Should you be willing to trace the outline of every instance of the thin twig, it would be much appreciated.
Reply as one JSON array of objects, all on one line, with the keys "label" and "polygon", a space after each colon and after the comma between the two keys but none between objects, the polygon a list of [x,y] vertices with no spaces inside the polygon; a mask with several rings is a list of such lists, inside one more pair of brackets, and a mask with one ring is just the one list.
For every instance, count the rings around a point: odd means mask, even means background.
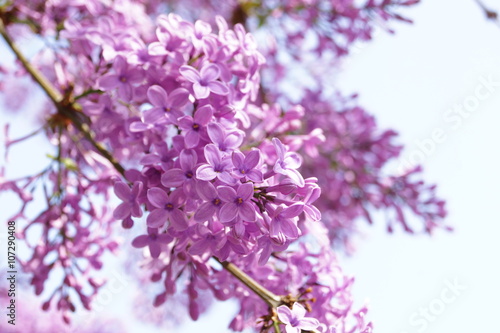
[{"label": "thin twig", "polygon": [[488,19],[493,21],[498,25],[500,26],[500,22],[498,19],[498,13],[488,8],[484,4],[481,0],[474,0],[483,11]]},{"label": "thin twig", "polygon": [[226,261],[222,262],[214,256],[213,258],[217,261],[230,273],[249,288],[263,300],[272,308],[276,308],[283,304],[280,296],[276,295],[265,288],[235,265]]},{"label": "thin twig", "polygon": [[76,103],[70,101],[66,101],[60,92],[46,79],[44,75],[27,60],[8,34],[2,19],[0,19],[0,33],[6,42],[27,71],[31,76],[40,86],[52,101],[60,114],[70,119],[73,124],[85,137],[101,155],[105,157],[124,178],[125,176],[125,169],[103,145],[94,139],[94,134],[86,123],[85,123],[78,117],[79,109]]}]

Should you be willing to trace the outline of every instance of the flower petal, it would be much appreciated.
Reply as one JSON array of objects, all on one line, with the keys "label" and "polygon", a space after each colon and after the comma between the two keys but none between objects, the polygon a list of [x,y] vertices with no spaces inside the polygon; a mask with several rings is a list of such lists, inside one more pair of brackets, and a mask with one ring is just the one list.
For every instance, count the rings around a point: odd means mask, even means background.
[{"label": "flower petal", "polygon": [[218,148],[213,144],[209,144],[205,146],[204,151],[204,155],[207,161],[210,165],[214,167],[220,164],[221,158],[221,154]]},{"label": "flower petal", "polygon": [[254,188],[252,184],[250,183],[247,183],[240,185],[237,190],[237,196],[242,198],[245,202],[246,201],[252,197],[254,192]]},{"label": "flower petal", "polygon": [[199,133],[193,130],[188,130],[185,135],[185,143],[187,148],[195,148],[198,144],[199,143],[200,137]]},{"label": "flower petal", "polygon": [[169,216],[169,212],[164,209],[155,209],[157,210],[153,210],[148,216],[147,219],[147,223],[148,227],[154,228],[158,228],[163,226],[167,221]]},{"label": "flower petal", "polygon": [[281,216],[285,217],[286,218],[291,218],[295,217],[299,215],[303,212],[304,208],[304,207],[303,203],[296,203],[288,207],[281,212]]},{"label": "flower petal", "polygon": [[140,248],[144,247],[149,244],[150,239],[149,235],[141,235],[137,237],[132,241],[132,246],[136,248]]},{"label": "flower petal", "polygon": [[318,320],[314,318],[303,318],[301,319],[300,319],[298,327],[303,330],[310,331],[316,329],[320,324]]},{"label": "flower petal", "polygon": [[210,202],[205,202],[199,207],[194,216],[194,220],[197,222],[204,222],[208,220],[213,216],[216,211],[215,206]]},{"label": "flower petal", "polygon": [[221,222],[229,222],[233,220],[237,217],[238,213],[238,207],[234,202],[230,202],[223,205],[219,212],[219,218]]},{"label": "flower petal", "polygon": [[286,325],[290,325],[291,321],[295,318],[294,317],[291,310],[286,305],[282,305],[277,308],[278,319]]},{"label": "flower petal", "polygon": [[116,88],[120,83],[119,78],[118,80],[118,75],[112,74],[107,74],[98,79],[98,86],[104,89],[105,90],[110,90]]},{"label": "flower petal", "polygon": [[288,153],[287,153],[284,160],[283,159],[284,164],[285,162],[286,168],[292,169],[296,169],[300,167],[302,163],[302,157],[296,153],[290,152]]},{"label": "flower petal", "polygon": [[148,98],[152,105],[156,106],[157,107],[164,107],[168,99],[168,95],[164,89],[158,85],[153,85],[147,90],[147,94]]},{"label": "flower petal", "polygon": [[225,138],[225,134],[224,131],[220,125],[216,123],[211,123],[207,125],[207,130],[210,140],[214,143],[219,145],[223,143]]},{"label": "flower petal", "polygon": [[131,198],[130,199],[131,194],[131,190],[129,186],[125,183],[120,181],[114,184],[114,191],[117,196],[122,200],[128,202]]},{"label": "flower petal", "polygon": [[113,217],[118,220],[122,220],[129,216],[131,212],[131,207],[130,203],[126,202],[124,202],[117,206],[113,212]]},{"label": "flower petal", "polygon": [[221,82],[217,81],[213,81],[208,83],[208,88],[214,93],[218,95],[225,95],[229,94],[229,90],[227,86]]},{"label": "flower petal", "polygon": [[272,142],[275,147],[277,155],[279,160],[283,160],[285,157],[286,149],[282,142],[278,139],[273,137]]},{"label": "flower petal", "polygon": [[190,66],[184,65],[179,68],[179,72],[188,80],[194,83],[194,82],[198,82],[201,80],[200,73],[194,68]]},{"label": "flower petal", "polygon": [[175,168],[167,171],[162,175],[161,180],[162,185],[166,187],[177,187],[183,184],[186,179],[185,173],[181,169]]},{"label": "flower petal", "polygon": [[209,87],[201,85],[200,83],[196,82],[193,85],[194,96],[198,99],[203,99],[207,98],[210,94],[210,90]]},{"label": "flower petal", "polygon": [[168,106],[173,107],[179,108],[185,105],[189,102],[189,92],[187,89],[183,88],[178,88],[174,90],[169,94]]},{"label": "flower petal", "polygon": [[218,66],[214,64],[209,64],[205,66],[204,65],[200,72],[201,79],[206,82],[215,81],[220,75],[220,70]]},{"label": "flower petal", "polygon": [[250,222],[254,222],[256,219],[256,215],[254,207],[249,202],[245,202],[240,206],[239,207],[239,216],[245,221]]},{"label": "flower petal", "polygon": [[194,121],[199,124],[201,125],[205,125],[209,123],[213,115],[213,109],[211,105],[205,105],[196,110],[194,117]]},{"label": "flower petal", "polygon": [[159,188],[152,188],[147,191],[147,197],[148,199],[152,205],[158,208],[164,208],[166,204],[170,201],[169,198],[168,194],[163,190]]},{"label": "flower petal", "polygon": [[151,242],[150,244],[149,242],[149,247],[150,253],[152,258],[157,258],[160,256],[161,252],[161,245],[156,242]]},{"label": "flower petal", "polygon": [[196,178],[200,180],[207,181],[213,180],[213,179],[217,177],[217,174],[212,166],[207,164],[204,164],[199,167],[196,172]]},{"label": "flower petal", "polygon": [[296,319],[300,319],[304,317],[306,314],[306,309],[300,303],[296,302],[295,302],[292,307],[292,311]]},{"label": "flower petal", "polygon": [[179,162],[180,160],[181,169],[186,172],[188,171],[192,171],[192,170],[195,166],[198,159],[197,153],[194,150],[190,149],[185,149],[180,153]]},{"label": "flower petal", "polygon": [[175,209],[171,211],[170,218],[169,217],[172,227],[178,231],[182,231],[187,229],[189,225],[188,224],[186,216],[183,212],[178,209]]},{"label": "flower petal", "polygon": [[218,188],[217,186],[217,190],[221,199],[226,202],[231,202],[235,200],[237,195],[235,190],[233,188],[226,186],[219,186]]},{"label": "flower petal", "polygon": [[251,169],[255,168],[258,164],[260,160],[260,154],[259,150],[251,150],[247,155],[244,160],[245,167],[249,169]]},{"label": "flower petal", "polygon": [[242,169],[246,166],[244,164],[245,156],[244,154],[238,151],[234,151],[232,154],[232,160],[233,164],[236,169]]},{"label": "flower petal", "polygon": [[216,198],[217,198],[217,191],[213,185],[209,182],[199,182],[196,188],[198,193],[203,200],[210,201]]}]

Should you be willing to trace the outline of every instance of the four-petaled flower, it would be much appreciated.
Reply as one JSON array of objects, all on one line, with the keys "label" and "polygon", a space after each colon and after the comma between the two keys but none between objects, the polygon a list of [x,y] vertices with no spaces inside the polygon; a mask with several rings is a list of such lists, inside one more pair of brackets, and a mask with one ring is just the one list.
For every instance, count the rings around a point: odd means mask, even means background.
[{"label": "four-petaled flower", "polygon": [[148,89],[147,94],[149,100],[154,107],[144,112],[144,116],[145,122],[148,121],[155,124],[177,123],[177,118],[181,117],[183,114],[180,109],[190,101],[188,100],[189,92],[186,88],[178,88],[174,90],[169,94],[161,87],[157,85],[153,85]]},{"label": "four-petaled flower", "polygon": [[272,220],[270,224],[270,236],[279,240],[283,242],[287,239],[297,239],[300,231],[297,226],[293,219],[302,213],[304,209],[304,204],[300,203],[296,203],[287,207],[282,205],[278,206],[270,215],[272,216]]},{"label": "four-petaled flower", "polygon": [[136,181],[133,185],[132,190],[125,182],[119,182],[115,183],[114,188],[115,193],[123,202],[114,210],[113,215],[115,219],[121,220],[125,219],[131,215],[135,217],[142,217],[142,210],[138,202],[138,197],[141,192],[143,187],[143,183]]},{"label": "four-petaled flower", "polygon": [[243,132],[239,131],[233,131],[228,133],[224,130],[222,126],[217,123],[211,123],[207,125],[207,132],[210,139],[219,149],[224,152],[229,151],[233,151],[242,145],[244,137]]},{"label": "four-petaled flower", "polygon": [[208,164],[203,164],[197,169],[196,176],[199,180],[209,181],[217,178],[225,183],[232,185],[236,184],[236,179],[231,176],[229,172],[231,166],[231,159],[223,157],[219,149],[213,144],[208,144],[204,149],[204,154]]},{"label": "four-petaled flower", "polygon": [[147,226],[154,228],[162,227],[168,219],[175,230],[182,231],[188,228],[188,223],[184,212],[179,209],[180,206],[185,199],[181,190],[175,190],[168,195],[165,191],[159,188],[150,188],[147,193],[147,198],[152,205],[157,208],[148,215],[147,222]]},{"label": "four-petaled flower", "polygon": [[232,188],[228,186],[220,186],[217,188],[221,199],[225,202],[220,211],[219,216],[221,222],[229,222],[233,220],[237,217],[239,217],[245,221],[251,222],[256,220],[256,216],[255,207],[249,202],[253,195],[254,191],[253,185],[250,183],[246,183],[239,186],[236,191]]},{"label": "four-petaled flower", "polygon": [[161,252],[161,245],[170,243],[173,239],[168,234],[164,233],[158,234],[158,230],[154,228],[148,228],[148,234],[139,236],[135,238],[132,242],[132,246],[137,248],[141,248],[147,246],[148,246],[152,258],[158,258]]},{"label": "four-petaled flower", "polygon": [[213,113],[213,109],[211,105],[206,105],[202,107],[195,111],[194,117],[186,116],[179,119],[179,127],[185,131],[185,143],[187,148],[193,148],[197,146],[200,139],[200,135],[205,128],[205,127],[210,121],[212,117]]},{"label": "four-petaled flower", "polygon": [[301,166],[302,162],[301,156],[296,153],[292,152],[287,152],[286,148],[280,140],[276,138],[273,138],[272,141],[277,153],[278,158],[273,168],[274,172],[282,174],[289,177],[295,184],[303,188],[305,184],[304,178],[297,169]]},{"label": "four-petaled flower", "polygon": [[186,79],[193,83],[193,87],[194,95],[197,99],[202,99],[207,98],[210,94],[210,92],[220,95],[225,95],[229,94],[229,90],[226,85],[219,81],[217,81],[220,75],[220,70],[218,66],[214,64],[208,64],[203,66],[199,72],[194,68],[190,66],[185,65],[180,67],[179,71]]},{"label": "four-petaled flower", "polygon": [[191,194],[193,193],[194,189],[193,185],[195,182],[197,155],[195,151],[190,149],[185,149],[180,152],[179,160],[180,168],[174,168],[167,171],[162,175],[161,180],[162,185],[166,187],[178,187],[183,186],[186,193]]},{"label": "four-petaled flower", "polygon": [[305,318],[306,310],[300,303],[296,302],[293,305],[292,309],[291,309],[285,305],[279,306],[277,310],[279,320],[285,324],[286,333],[300,333],[301,330],[310,331],[316,329],[319,325],[319,321],[314,318]]},{"label": "four-petaled flower", "polygon": [[255,182],[262,182],[263,178],[262,172],[254,168],[259,164],[260,158],[260,152],[257,150],[251,150],[246,156],[242,153],[238,151],[234,151],[232,155],[232,160],[234,167],[233,175],[239,178],[247,177],[249,179]]},{"label": "four-petaled flower", "polygon": [[133,84],[141,82],[143,80],[144,76],[142,72],[139,68],[133,67],[129,68],[126,60],[122,56],[118,56],[115,60],[113,64],[113,68],[116,73],[109,73],[103,76],[99,80],[98,85],[102,88],[109,90],[116,88],[118,88],[118,96],[125,101],[130,101],[133,96]]},{"label": "four-petaled flower", "polygon": [[197,222],[202,222],[206,221],[212,217],[214,213],[219,211],[223,203],[215,187],[209,182],[199,182],[197,187],[197,191],[199,195],[205,202],[199,207],[194,216],[194,220]]}]

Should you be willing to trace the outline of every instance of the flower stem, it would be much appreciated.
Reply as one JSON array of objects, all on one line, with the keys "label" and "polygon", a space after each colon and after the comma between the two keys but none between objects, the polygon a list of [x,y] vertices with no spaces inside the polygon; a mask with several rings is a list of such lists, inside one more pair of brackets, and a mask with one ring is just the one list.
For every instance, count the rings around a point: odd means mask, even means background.
[{"label": "flower stem", "polygon": [[213,258],[217,261],[230,273],[249,288],[263,300],[272,308],[276,308],[282,304],[281,297],[275,294],[268,290],[252,278],[235,265],[226,261],[222,262],[214,256]]}]

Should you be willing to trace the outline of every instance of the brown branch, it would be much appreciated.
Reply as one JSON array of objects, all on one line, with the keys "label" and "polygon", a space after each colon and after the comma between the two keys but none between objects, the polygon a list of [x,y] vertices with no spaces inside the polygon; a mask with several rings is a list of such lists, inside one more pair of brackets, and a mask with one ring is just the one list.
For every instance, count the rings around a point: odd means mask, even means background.
[{"label": "brown branch", "polygon": [[101,155],[105,157],[122,176],[125,177],[125,169],[101,143],[97,142],[94,138],[95,135],[89,127],[79,116],[81,114],[80,107],[68,97],[64,97],[46,78],[46,77],[27,60],[9,35],[4,24],[3,19],[0,19],[0,34],[4,39],[28,73],[30,74],[34,81],[38,83],[43,90],[56,106],[58,113],[68,118],[72,123],[84,136]]},{"label": "brown branch", "polygon": [[498,13],[495,11],[491,10],[485,6],[483,2],[480,0],[474,0],[483,11],[488,19],[496,22],[498,26],[500,23],[498,20]]},{"label": "brown branch", "polygon": [[281,297],[273,293],[265,288],[235,265],[226,261],[222,262],[214,256],[213,258],[217,261],[230,273],[236,278],[244,284],[256,294],[263,300],[272,308],[276,308],[283,304]]}]

